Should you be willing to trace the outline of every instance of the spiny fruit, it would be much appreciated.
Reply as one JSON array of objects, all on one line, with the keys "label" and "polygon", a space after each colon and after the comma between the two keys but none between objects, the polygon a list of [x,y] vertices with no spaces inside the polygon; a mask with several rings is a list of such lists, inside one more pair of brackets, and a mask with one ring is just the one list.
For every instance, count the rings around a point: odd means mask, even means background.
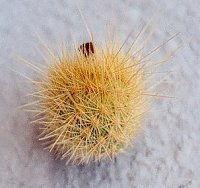
[{"label": "spiny fruit", "polygon": [[40,125],[41,133],[39,136],[41,141],[46,145],[46,148],[53,152],[59,158],[74,163],[81,164],[99,160],[105,157],[112,159],[129,145],[136,134],[141,124],[146,108],[146,94],[147,92],[146,81],[149,75],[145,75],[145,66],[144,57],[140,55],[141,50],[136,51],[134,56],[132,50],[134,42],[127,51],[122,50],[123,45],[118,47],[107,43],[104,48],[99,48],[93,41],[82,45],[72,53],[68,53],[66,49],[62,49],[60,57],[52,56],[51,63],[47,64],[47,70],[43,71],[39,70],[42,73],[38,80],[33,82],[37,85],[37,91],[31,95],[36,99],[35,105],[31,104],[37,113],[35,122]]}]

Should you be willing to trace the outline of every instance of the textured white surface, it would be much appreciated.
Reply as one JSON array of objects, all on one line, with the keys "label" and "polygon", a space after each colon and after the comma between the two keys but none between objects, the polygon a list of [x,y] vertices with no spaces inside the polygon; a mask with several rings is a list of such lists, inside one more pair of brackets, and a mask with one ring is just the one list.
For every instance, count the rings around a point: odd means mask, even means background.
[{"label": "textured white surface", "polygon": [[[200,182],[200,57],[200,46],[200,0],[194,0],[147,0],[117,0],[113,1],[101,0],[92,1],[88,0],[81,1],[63,0],[36,1],[32,0],[0,0],[0,188],[49,188],[80,187],[84,188],[95,187],[111,187],[162,188],[200,188]],[[41,145],[36,141],[34,130],[29,123],[32,116],[15,108],[27,102],[24,97],[30,90],[24,78],[13,73],[10,69],[14,69],[28,76],[32,76],[29,69],[14,60],[13,54],[17,54],[30,60],[41,62],[41,57],[38,50],[38,40],[35,31],[39,34],[50,47],[56,49],[62,38],[70,44],[73,38],[78,41],[82,39],[89,40],[77,11],[76,5],[77,3],[98,40],[102,38],[101,32],[106,23],[113,22],[113,11],[115,20],[123,39],[131,30],[138,31],[141,22],[145,24],[155,12],[161,12],[156,20],[155,32],[151,46],[152,47],[177,32],[182,34],[160,52],[166,53],[181,42],[185,45],[169,63],[162,67],[162,71],[174,70],[176,72],[168,77],[171,83],[163,83],[157,86],[158,91],[165,90],[164,94],[175,95],[178,99],[155,99],[150,113],[144,125],[144,132],[135,139],[134,148],[129,148],[126,154],[120,154],[114,163],[106,160],[99,163],[83,166],[69,165],[65,166],[63,162],[56,161],[47,151],[43,151]]]}]

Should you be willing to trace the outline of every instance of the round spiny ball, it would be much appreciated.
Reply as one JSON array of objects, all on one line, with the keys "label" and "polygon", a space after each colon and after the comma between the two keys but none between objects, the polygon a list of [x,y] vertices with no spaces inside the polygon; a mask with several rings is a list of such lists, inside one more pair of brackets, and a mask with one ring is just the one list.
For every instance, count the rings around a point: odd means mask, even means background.
[{"label": "round spiny ball", "polygon": [[38,89],[37,96],[39,99],[37,110],[42,117],[38,118],[37,122],[40,122],[42,133],[41,131],[40,140],[43,140],[49,150],[54,152],[58,158],[65,159],[69,162],[82,163],[87,163],[92,160],[99,160],[105,156],[112,158],[130,144],[140,125],[142,117],[144,105],[144,97],[143,93],[145,88],[144,83],[144,70],[139,59],[133,58],[119,49],[111,47],[104,49],[96,49],[89,55],[81,52],[80,48],[71,56],[64,52],[61,57],[53,59],[51,64],[48,65],[47,70],[38,83]]}]

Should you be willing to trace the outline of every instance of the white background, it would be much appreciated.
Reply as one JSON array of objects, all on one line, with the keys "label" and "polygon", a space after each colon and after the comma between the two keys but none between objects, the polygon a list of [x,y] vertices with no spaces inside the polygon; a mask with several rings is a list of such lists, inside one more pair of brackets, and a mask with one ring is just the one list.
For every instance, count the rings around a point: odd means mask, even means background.
[{"label": "white background", "polygon": [[[200,0],[117,0],[113,1],[101,0],[92,1],[88,0],[81,1],[63,0],[0,0],[0,188],[7,188],[48,188],[79,187],[86,188],[93,187],[97,188],[116,187],[157,188],[200,188],[200,63],[199,59],[200,51]],[[64,40],[65,44],[70,47],[74,38],[77,43],[90,40],[77,11],[77,5],[80,9],[98,42],[104,39],[102,32],[106,26],[114,22],[122,40],[132,31],[134,35],[143,23],[147,23],[152,16],[156,14],[153,24],[154,33],[150,42],[149,48],[153,48],[174,34],[180,32],[179,36],[157,53],[159,56],[172,50],[178,45],[182,44],[182,47],[168,64],[161,67],[161,71],[175,71],[169,75],[166,80],[155,87],[157,92],[178,97],[176,99],[154,98],[150,111],[143,125],[143,130],[139,136],[134,139],[134,145],[126,150],[125,154],[119,155],[114,163],[108,160],[83,166],[69,165],[65,166],[64,162],[56,161],[52,155],[42,149],[41,145],[37,142],[35,130],[30,124],[32,118],[31,114],[17,109],[17,107],[26,103],[28,99],[24,97],[31,90],[31,85],[27,83],[25,78],[14,73],[10,68],[30,77],[34,76],[30,69],[16,61],[16,54],[34,62],[39,67],[42,63],[41,50],[37,36],[37,33],[51,49],[58,49],[60,41]],[[162,79],[162,75],[153,80],[158,82]]]}]

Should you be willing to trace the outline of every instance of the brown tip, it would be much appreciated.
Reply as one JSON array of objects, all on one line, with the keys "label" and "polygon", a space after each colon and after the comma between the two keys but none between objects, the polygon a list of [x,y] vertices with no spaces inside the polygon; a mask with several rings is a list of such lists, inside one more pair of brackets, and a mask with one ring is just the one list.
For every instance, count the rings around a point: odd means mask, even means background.
[{"label": "brown tip", "polygon": [[89,55],[94,54],[94,46],[92,42],[86,42],[88,43],[83,43],[81,46],[80,44],[79,51],[83,51],[81,52],[86,56],[84,57],[89,57]]}]

